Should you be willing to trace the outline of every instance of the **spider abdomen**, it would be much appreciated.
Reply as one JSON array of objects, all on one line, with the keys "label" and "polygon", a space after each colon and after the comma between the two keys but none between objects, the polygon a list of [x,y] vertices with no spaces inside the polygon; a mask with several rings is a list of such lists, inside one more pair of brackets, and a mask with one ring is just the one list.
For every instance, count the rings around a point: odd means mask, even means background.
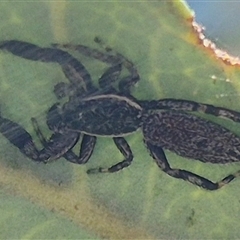
[{"label": "spider abdomen", "polygon": [[159,111],[148,116],[145,120],[143,126],[143,130],[144,138],[153,144],[176,153],[181,156],[199,160],[204,162],[219,163],[235,162],[240,161],[240,137],[221,126],[217,124],[193,115],[176,111]]}]

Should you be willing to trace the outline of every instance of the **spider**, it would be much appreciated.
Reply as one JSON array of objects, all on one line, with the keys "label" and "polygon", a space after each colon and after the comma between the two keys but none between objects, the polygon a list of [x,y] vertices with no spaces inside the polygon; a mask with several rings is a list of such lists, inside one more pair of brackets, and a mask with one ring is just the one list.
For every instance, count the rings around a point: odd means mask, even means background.
[{"label": "spider", "polygon": [[[53,48],[42,48],[36,45],[30,43],[14,40],[2,42],[0,49],[4,49],[16,55],[29,60],[37,61],[58,63],[61,67],[70,84],[61,82],[54,87],[54,92],[58,99],[69,96],[70,100],[64,105],[68,110],[76,108],[86,94],[89,96],[99,94],[114,93],[118,92],[110,84],[118,79],[123,64],[131,74],[123,79],[119,82],[119,91],[128,94],[131,87],[139,81],[139,76],[133,64],[118,52],[114,55],[103,53],[95,49],[91,49],[85,46],[81,46],[81,50],[84,55],[90,56],[112,65],[99,79],[100,90],[94,87],[89,73],[82,64],[68,53],[59,49]],[[57,159],[62,156],[72,163],[85,163],[90,158],[93,149],[96,143],[96,136],[92,136],[87,134],[83,134],[79,156],[75,155],[71,149],[79,140],[80,134],[69,131],[64,133],[60,121],[61,117],[58,111],[58,104],[54,104],[49,110],[47,116],[47,125],[54,133],[48,142],[41,131],[36,120],[32,118],[33,125],[38,137],[45,148],[39,152],[33,143],[28,146],[30,150],[23,149],[24,154],[37,161],[47,162],[51,160]],[[132,157],[132,153],[128,144],[124,138],[120,137],[113,138],[115,144],[125,157],[127,162],[131,161]],[[20,135],[25,135],[26,139],[32,141],[30,136],[22,127],[15,123],[9,121],[13,132],[15,127],[19,130]],[[9,139],[16,138],[13,136],[8,136]],[[107,52],[112,52],[108,47]],[[14,136],[17,132],[15,130]],[[127,149],[127,154],[125,149]]]},{"label": "spider", "polygon": [[[110,172],[116,172],[130,165],[133,157],[130,147],[124,138],[125,135],[131,134],[140,129],[142,131],[145,145],[158,166],[170,176],[184,180],[208,190],[217,190],[240,175],[240,171],[227,176],[220,181],[215,183],[201,176],[186,170],[171,168],[164,153],[164,149],[174,152],[181,156],[206,162],[218,164],[223,164],[240,161],[240,137],[220,125],[193,115],[188,112],[198,112],[231,119],[236,122],[240,122],[240,113],[232,110],[211,105],[180,99],[138,100],[131,96],[129,87],[123,88],[125,82],[131,87],[137,82],[132,75],[119,84],[119,92],[110,85],[118,78],[120,70],[116,66],[121,65],[124,58],[120,57],[120,63],[109,68],[100,79],[99,84],[102,91],[96,91],[91,86],[91,81],[87,81],[90,87],[86,87],[84,93],[80,87],[70,96],[68,101],[62,105],[54,104],[49,110],[47,116],[47,125],[53,132],[50,140],[46,140],[39,129],[37,122],[33,120],[36,132],[44,147],[41,151],[37,150],[29,133],[18,124],[6,118],[0,117],[0,132],[25,155],[35,161],[46,162],[64,156],[68,161],[79,164],[86,163],[91,157],[97,137],[112,137],[117,147],[124,156],[124,160],[108,168],[100,168],[89,169],[87,173]],[[93,49],[66,44],[68,45],[55,45],[55,47],[71,48],[80,51],[88,49],[88,53],[83,53],[101,60]],[[12,41],[5,41],[0,47],[16,55],[26,58],[25,52],[15,52],[12,48]],[[72,149],[78,141],[80,134],[84,134],[86,139],[82,141],[80,155],[76,156]],[[60,63],[58,59],[56,62],[68,69],[74,69],[78,76],[78,71],[68,62]],[[70,85],[77,81],[73,75],[64,74],[70,79]],[[36,57],[27,55],[29,60],[38,60]],[[125,59],[125,65],[129,67],[131,62]],[[136,74],[136,70],[134,66],[130,72]],[[25,43],[14,41],[20,46]],[[84,75],[80,81],[85,82]],[[83,97],[78,96],[83,92]],[[44,56],[40,60],[48,58]],[[63,86],[61,91],[67,87]],[[58,51],[58,49],[49,51]]]}]

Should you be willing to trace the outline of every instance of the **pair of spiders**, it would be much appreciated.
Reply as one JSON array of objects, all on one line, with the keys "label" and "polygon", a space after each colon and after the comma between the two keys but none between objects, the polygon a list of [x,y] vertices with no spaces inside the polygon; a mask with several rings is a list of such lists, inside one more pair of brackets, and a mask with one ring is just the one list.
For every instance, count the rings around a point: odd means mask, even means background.
[{"label": "pair of spiders", "polygon": [[[124,160],[108,168],[97,168],[88,170],[88,173],[109,172],[116,172],[130,165],[133,159],[132,151],[124,136],[131,134],[140,129],[143,134],[145,144],[151,155],[159,167],[170,176],[185,180],[208,190],[215,190],[230,182],[239,175],[240,171],[230,175],[215,184],[207,179],[191,172],[185,170],[171,168],[168,162],[163,149],[167,149],[176,153],[181,156],[206,162],[221,164],[240,161],[240,138],[229,130],[217,124],[187,113],[191,111],[209,114],[216,116],[228,118],[236,122],[240,122],[240,113],[228,109],[181,99],[139,100],[131,96],[131,88],[139,81],[140,77],[134,64],[121,54],[115,53],[110,49],[106,47],[107,53],[81,45],[55,44],[48,48],[43,48],[30,43],[14,40],[0,42],[0,49],[29,60],[36,61],[58,63],[70,83],[58,83],[53,90],[58,99],[65,97],[69,99],[62,105],[56,103],[48,110],[46,121],[49,128],[53,133],[49,140],[44,137],[36,120],[32,118],[34,128],[43,146],[42,151],[37,149],[30,134],[17,123],[0,116],[0,132],[25,155],[35,161],[47,163],[52,160],[62,157],[73,163],[84,164],[89,160],[93,152],[98,137],[111,137],[117,147],[124,157]],[[90,74],[82,63],[67,52],[61,49],[75,50],[86,56],[94,58],[111,65],[99,79],[99,89],[93,86]],[[127,77],[120,79],[117,91],[111,84],[118,80],[123,67],[127,69],[129,73]],[[79,156],[75,154],[72,149],[81,137],[82,138]]]}]

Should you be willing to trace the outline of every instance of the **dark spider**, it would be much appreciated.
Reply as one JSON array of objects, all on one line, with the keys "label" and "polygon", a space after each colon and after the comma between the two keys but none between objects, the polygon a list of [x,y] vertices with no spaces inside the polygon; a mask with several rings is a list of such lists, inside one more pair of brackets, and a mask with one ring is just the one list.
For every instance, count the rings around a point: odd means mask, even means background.
[{"label": "dark spider", "polygon": [[[36,161],[44,162],[64,156],[69,161],[80,164],[88,162],[94,148],[95,141],[83,141],[78,158],[71,150],[78,140],[80,132],[90,139],[99,136],[112,137],[125,159],[109,168],[102,168],[90,169],[87,173],[106,172],[116,172],[130,165],[133,158],[131,150],[123,136],[142,129],[145,144],[147,148],[159,167],[170,176],[182,179],[209,190],[217,190],[240,175],[240,170],[216,183],[186,170],[171,168],[162,149],[167,149],[176,153],[181,156],[206,162],[222,164],[240,161],[240,137],[220,125],[190,114],[186,111],[199,112],[230,119],[236,122],[240,122],[240,113],[228,109],[181,99],[168,99],[145,101],[137,100],[130,95],[128,91],[124,92],[124,88],[118,92],[111,87],[111,82],[115,81],[119,75],[115,69],[117,64],[107,69],[106,80],[108,87],[100,92],[91,91],[91,87],[84,92],[83,97],[79,97],[81,90],[77,90],[62,107],[57,104],[50,108],[47,117],[47,123],[50,129],[54,132],[50,140],[46,141],[34,120],[35,129],[44,146],[41,152],[37,150],[30,135],[19,125],[6,118],[0,117],[0,132],[25,155]],[[5,41],[0,47],[16,55],[26,58],[25,51],[17,52],[12,48],[18,43],[21,47],[22,42]],[[56,45],[68,48],[76,49],[81,52],[81,47],[69,45]],[[135,79],[131,84],[132,75],[127,81],[130,87],[136,83]],[[75,78],[66,74],[70,81],[70,85],[75,82]],[[87,48],[91,57],[95,57],[95,51]],[[66,68],[75,68],[71,64]],[[40,60],[47,58],[44,54]],[[55,61],[62,66],[62,62]],[[87,81],[90,86],[92,81]],[[32,56],[33,60],[39,60]],[[85,76],[81,81],[85,82]],[[55,49],[50,51],[59,51]]]},{"label": "dark spider", "polygon": [[[59,99],[65,96],[70,96],[69,100],[58,113],[58,104],[53,105],[49,110],[47,116],[47,125],[54,133],[48,142],[43,136],[36,120],[32,117],[32,122],[37,135],[44,147],[43,151],[38,151],[32,142],[28,147],[32,150],[27,150],[22,146],[20,147],[24,154],[36,161],[42,161],[47,162],[51,160],[57,159],[62,156],[74,163],[85,163],[90,157],[96,142],[96,136],[83,134],[79,156],[75,155],[71,150],[77,142],[80,136],[80,132],[68,130],[64,130],[62,115],[64,106],[70,111],[75,110],[79,105],[84,97],[89,96],[103,94],[117,93],[117,91],[110,85],[118,79],[123,65],[128,69],[130,75],[122,79],[119,83],[119,91],[124,92],[129,95],[130,89],[139,80],[139,76],[135,67],[132,63],[119,53],[111,54],[103,53],[95,49],[91,49],[85,46],[78,46],[84,55],[90,56],[112,65],[99,79],[100,90],[95,88],[92,84],[90,75],[82,64],[68,53],[62,50],[53,48],[42,48],[32,44],[15,40],[2,42],[0,48],[7,50],[15,55],[31,60],[37,61],[58,63],[62,68],[65,75],[69,80],[70,84],[64,83],[60,83],[55,86],[54,92]],[[133,157],[129,146],[125,139],[121,137],[113,137],[114,142],[126,159],[123,161],[130,162]],[[26,131],[19,126],[19,135]],[[12,128],[16,127],[14,122]],[[14,136],[8,138],[13,138]]]}]

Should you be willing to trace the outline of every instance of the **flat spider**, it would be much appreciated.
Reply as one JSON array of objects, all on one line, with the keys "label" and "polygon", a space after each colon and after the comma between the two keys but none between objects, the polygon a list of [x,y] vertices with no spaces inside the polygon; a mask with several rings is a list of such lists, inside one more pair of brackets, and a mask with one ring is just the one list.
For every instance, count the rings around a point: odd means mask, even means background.
[{"label": "flat spider", "polygon": [[[106,172],[115,172],[127,167],[131,164],[133,157],[130,147],[123,137],[141,129],[144,137],[144,143],[159,167],[170,176],[182,179],[209,190],[217,190],[240,175],[240,170],[216,183],[186,170],[171,168],[168,162],[163,149],[167,149],[176,153],[181,156],[206,162],[222,164],[240,161],[240,137],[220,125],[190,114],[186,112],[200,112],[230,119],[236,122],[240,122],[240,113],[228,109],[181,99],[168,99],[144,101],[135,99],[130,93],[130,88],[140,79],[133,64],[121,55],[116,55],[113,62],[108,55],[81,45],[53,45],[57,47],[75,49],[86,55],[113,64],[102,76],[99,80],[100,91],[93,86],[90,75],[82,64],[68,53],[60,49],[48,48],[41,48],[28,43],[12,40],[3,42],[0,46],[1,48],[21,57],[36,61],[53,62],[59,63],[71,84],[57,85],[57,97],[68,95],[69,99],[64,105],[55,104],[49,110],[47,116],[47,125],[53,132],[50,140],[46,141],[39,128],[37,122],[33,118],[34,128],[44,147],[41,151],[37,150],[29,133],[18,124],[6,118],[0,117],[0,132],[25,155],[35,161],[45,162],[62,157],[73,163],[82,164],[87,162],[91,157],[96,141],[96,137],[112,137],[117,147],[124,156],[124,160],[108,168],[89,169],[87,173]],[[122,65],[128,68],[131,76],[119,81],[119,92],[110,85],[119,77]],[[84,134],[79,155],[75,155],[72,149],[78,141],[80,134]]]}]

